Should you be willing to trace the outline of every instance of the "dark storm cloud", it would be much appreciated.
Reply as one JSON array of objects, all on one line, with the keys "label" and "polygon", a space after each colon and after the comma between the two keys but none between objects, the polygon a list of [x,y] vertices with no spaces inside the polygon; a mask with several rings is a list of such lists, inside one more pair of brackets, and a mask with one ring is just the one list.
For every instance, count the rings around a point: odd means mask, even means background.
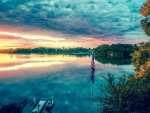
[{"label": "dark storm cloud", "polygon": [[92,35],[96,38],[104,38],[116,35],[117,38],[123,37],[127,32],[135,31],[139,29],[140,29],[140,25],[139,20],[141,19],[141,15],[139,14],[139,10],[144,1],[138,0],[126,0],[122,1],[118,0],[85,0],[83,1],[75,0],[24,0],[1,0],[0,5],[0,22],[3,23],[9,24],[26,25],[34,26],[36,27],[59,31],[65,34],[74,35],[79,35],[92,36]]}]

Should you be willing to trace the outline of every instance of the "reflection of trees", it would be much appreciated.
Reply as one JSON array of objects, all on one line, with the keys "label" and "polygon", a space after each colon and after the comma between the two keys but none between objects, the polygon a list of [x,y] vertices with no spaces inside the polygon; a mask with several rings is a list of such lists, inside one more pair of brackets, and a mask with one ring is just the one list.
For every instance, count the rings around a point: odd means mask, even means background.
[{"label": "reflection of trees", "polygon": [[130,65],[131,63],[131,58],[129,57],[121,57],[117,58],[119,57],[104,56],[98,56],[100,57],[95,56],[95,59],[99,62],[103,64],[108,64],[109,63],[113,65]]},{"label": "reflection of trees", "polygon": [[68,54],[71,56],[82,57],[90,57],[92,55],[88,54],[90,55],[86,54],[70,54],[72,55]]},{"label": "reflection of trees", "polygon": [[101,45],[94,49],[95,56],[96,60],[100,62],[101,63],[105,64],[110,63],[114,65],[114,64],[119,65],[126,65],[131,64],[131,60],[129,59],[131,59],[130,54],[139,48],[138,45],[134,44],[135,45],[129,44],[121,44],[117,43],[119,44],[106,45],[108,44]]}]

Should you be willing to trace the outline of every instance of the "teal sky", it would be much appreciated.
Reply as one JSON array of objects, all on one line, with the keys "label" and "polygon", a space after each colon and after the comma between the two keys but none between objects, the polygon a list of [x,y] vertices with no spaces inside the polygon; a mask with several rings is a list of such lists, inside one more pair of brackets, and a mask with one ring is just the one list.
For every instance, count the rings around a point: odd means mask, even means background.
[{"label": "teal sky", "polygon": [[123,43],[129,43],[133,44],[138,43],[142,41],[146,41],[149,39],[144,33],[140,25],[140,20],[143,18],[139,12],[140,8],[145,1],[145,0],[93,0],[33,0],[0,0],[0,44],[1,42],[0,48],[32,47],[44,46],[49,47],[75,47],[79,46],[88,47],[95,47],[102,44]]}]

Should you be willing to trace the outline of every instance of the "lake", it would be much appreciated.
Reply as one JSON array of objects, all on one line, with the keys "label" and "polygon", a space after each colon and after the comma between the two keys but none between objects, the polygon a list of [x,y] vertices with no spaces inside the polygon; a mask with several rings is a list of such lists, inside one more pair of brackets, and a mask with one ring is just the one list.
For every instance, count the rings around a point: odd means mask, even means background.
[{"label": "lake", "polygon": [[[28,103],[23,110],[23,113],[30,113],[33,109],[28,107],[33,100],[33,98],[38,98],[41,100],[46,100],[51,99],[55,100],[56,104],[51,113],[60,113],[61,109],[63,113],[90,113],[90,108],[91,100],[90,102],[91,92],[91,83],[90,76],[91,70],[90,66],[91,60],[91,56],[85,55],[86,56],[80,55],[60,55],[32,54],[28,55],[22,54],[0,54],[0,106],[12,102],[19,102],[26,97],[28,99]],[[118,76],[122,76],[124,74],[128,75],[130,74],[134,74],[134,67],[131,65],[113,65],[110,63],[103,64],[95,60],[95,65],[96,69],[93,87],[93,95],[95,95],[99,92],[98,87],[99,89],[100,84],[104,84],[105,82],[101,76],[107,76],[108,73],[114,74]],[[93,103],[92,107],[93,113],[98,113],[97,109],[98,109],[97,103]]]}]

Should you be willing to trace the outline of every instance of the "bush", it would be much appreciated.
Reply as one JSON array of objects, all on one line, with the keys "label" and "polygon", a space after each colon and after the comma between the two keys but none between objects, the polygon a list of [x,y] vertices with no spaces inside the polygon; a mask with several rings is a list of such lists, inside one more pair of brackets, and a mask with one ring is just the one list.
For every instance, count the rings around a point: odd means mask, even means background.
[{"label": "bush", "polygon": [[0,109],[0,113],[22,113],[20,105],[17,103],[10,103],[12,104],[3,105]]},{"label": "bush", "polygon": [[115,76],[110,74],[108,74],[108,78],[104,77],[103,78],[107,81],[107,85],[101,85],[100,89],[99,87],[101,93],[97,94],[94,98],[94,101],[96,101],[100,102],[101,105],[99,109],[101,113],[149,113],[150,111],[150,104],[149,106],[150,100],[150,86],[148,81],[146,81],[146,76],[140,78],[136,78],[133,76],[126,77],[124,74],[123,76],[118,78],[119,80],[117,83],[115,80]]}]

